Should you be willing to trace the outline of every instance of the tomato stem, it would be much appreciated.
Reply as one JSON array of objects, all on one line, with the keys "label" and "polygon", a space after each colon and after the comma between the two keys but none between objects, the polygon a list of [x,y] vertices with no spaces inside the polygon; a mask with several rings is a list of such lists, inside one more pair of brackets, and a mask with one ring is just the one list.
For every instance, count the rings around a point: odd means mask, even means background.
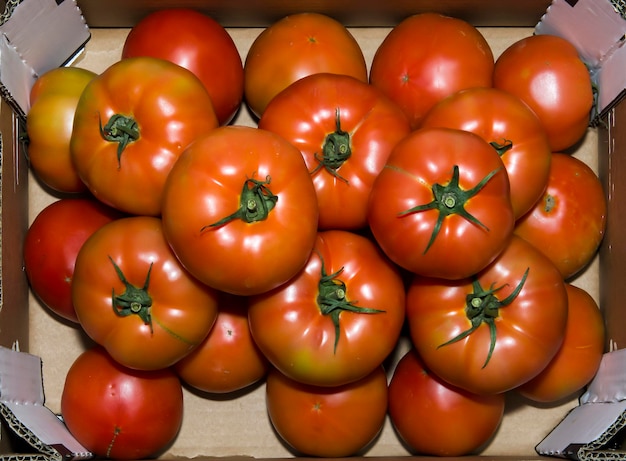
[{"label": "tomato stem", "polygon": [[318,161],[318,165],[311,171],[311,176],[323,168],[330,174],[347,183],[349,182],[336,171],[351,157],[351,141],[349,133],[341,129],[340,113],[340,109],[336,108],[335,112],[336,116],[336,122],[335,120],[336,130],[327,135],[324,141],[321,155],[316,152],[313,157]]},{"label": "tomato stem", "polygon": [[499,142],[493,141],[489,143],[496,151],[501,158],[506,152],[507,152],[513,148],[513,143],[511,140],[505,139],[501,142]]},{"label": "tomato stem", "polygon": [[112,258],[109,255],[109,259],[113,265],[119,279],[125,286],[125,292],[116,296],[114,287],[112,291],[112,306],[116,315],[123,317],[134,315],[138,315],[145,324],[150,326],[151,333],[153,333],[153,329],[151,313],[152,299],[147,292],[153,263],[150,264],[143,287],[139,288],[128,282],[122,271]]},{"label": "tomato stem", "polygon": [[139,139],[140,133],[138,124],[133,118],[119,114],[114,114],[109,120],[103,128],[102,121],[99,114],[99,127],[101,135],[106,141],[114,142],[118,143],[117,153],[118,169],[121,168],[121,156],[127,145]]}]

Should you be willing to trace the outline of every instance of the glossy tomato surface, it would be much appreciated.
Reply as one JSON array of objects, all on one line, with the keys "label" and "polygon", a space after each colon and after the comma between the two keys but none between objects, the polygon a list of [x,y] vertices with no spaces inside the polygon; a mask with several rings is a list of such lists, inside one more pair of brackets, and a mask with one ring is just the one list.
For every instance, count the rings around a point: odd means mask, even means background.
[{"label": "glossy tomato surface", "polygon": [[286,282],[304,266],[315,243],[318,219],[317,196],[308,170],[300,152],[285,139],[269,131],[245,126],[230,126],[219,128],[197,140],[183,154],[170,173],[165,189],[162,213],[166,237],[178,258],[187,269],[202,282],[219,290],[238,295],[251,295],[268,291]]},{"label": "glossy tomato surface", "polygon": [[407,315],[412,341],[427,367],[445,381],[453,385],[477,394],[494,394],[508,391],[521,385],[538,375],[554,357],[563,343],[567,321],[567,294],[564,282],[557,268],[541,252],[519,237],[513,236],[508,246],[498,258],[475,277],[456,281],[445,281],[438,279],[415,277],[407,292]]},{"label": "glossy tomato surface", "polygon": [[360,45],[344,25],[330,16],[312,12],[288,15],[265,28],[253,41],[246,56],[244,67],[244,93],[247,106],[257,118],[261,116],[270,100],[289,85],[299,79],[315,73],[326,72],[352,76],[364,82],[368,79],[366,62]]},{"label": "glossy tomato surface", "polygon": [[97,457],[111,459],[146,459],[160,455],[173,442],[181,427],[183,418],[183,393],[179,378],[168,368],[156,371],[143,371],[131,370],[118,364],[103,348],[97,346],[80,353],[68,371],[61,396],[61,411],[64,422],[75,439]]},{"label": "glossy tomato surface", "polygon": [[239,109],[243,98],[243,66],[241,57],[232,38],[225,28],[213,18],[197,10],[189,8],[164,8],[150,13],[137,22],[126,37],[122,51],[122,58],[149,56],[169,60],[193,72],[202,82],[210,95],[217,118],[222,125],[229,123]]},{"label": "glossy tomato surface", "polygon": [[583,161],[568,154],[556,153],[552,155],[552,162],[546,188],[540,199],[530,211],[517,222],[514,232],[537,247],[559,268],[564,278],[569,279],[582,271],[594,258],[605,233],[607,214],[607,200],[602,183],[594,171]]},{"label": "glossy tomato surface", "polygon": [[274,366],[292,379],[317,386],[337,386],[363,378],[383,362],[396,346],[405,317],[405,292],[402,277],[397,269],[368,238],[342,229],[319,232],[314,249],[304,269],[292,279],[275,290],[250,299],[248,317],[253,338],[263,353]]},{"label": "glossy tomato surface", "polygon": [[217,317],[217,293],[191,276],[181,265],[165,240],[161,220],[155,217],[133,216],[116,220],[100,228],[84,243],[77,256],[72,287],[72,298],[78,319],[85,332],[97,343],[103,346],[115,360],[127,367],[142,370],[153,370],[169,367],[188,354],[206,338]]},{"label": "glossy tomato surface", "polygon": [[190,71],[167,60],[149,57],[138,57],[121,60],[111,65],[89,83],[78,100],[70,145],[71,158],[80,176],[94,196],[105,203],[127,213],[156,216],[160,214],[163,186],[171,168],[187,145],[197,137],[217,127],[218,123],[210,96],[198,78]]},{"label": "glossy tomato surface", "polygon": [[266,403],[271,423],[278,434],[299,456],[304,455],[329,458],[350,456],[362,453],[381,431],[386,417],[388,394],[386,375],[382,367],[378,367],[368,375],[353,383],[331,388],[306,385],[292,380],[273,369],[268,376],[266,387]]},{"label": "glossy tomato surface", "polygon": [[367,227],[367,203],[373,182],[383,167],[393,147],[411,131],[408,119],[399,107],[373,86],[349,76],[324,73],[305,77],[294,83],[276,96],[267,107],[259,122],[259,127],[277,133],[289,141],[300,150],[311,173],[317,193],[320,212],[319,219],[319,228],[353,230]]},{"label": "glossy tomato surface", "polygon": [[369,199],[368,220],[373,235],[384,252],[398,265],[417,274],[448,279],[460,279],[477,273],[494,260],[505,247],[512,234],[515,219],[510,197],[510,186],[506,169],[499,155],[486,141],[476,134],[463,130],[433,127],[414,131],[395,146],[385,166],[375,181]]},{"label": "glossy tomato surface", "polygon": [[492,74],[494,66],[494,56],[489,44],[480,32],[472,25],[465,21],[436,13],[422,13],[410,16],[398,23],[385,38],[376,51],[371,64],[369,81],[401,106],[410,119],[411,125],[414,129],[418,128],[424,116],[435,103],[454,92],[471,87],[490,87],[492,83]]}]

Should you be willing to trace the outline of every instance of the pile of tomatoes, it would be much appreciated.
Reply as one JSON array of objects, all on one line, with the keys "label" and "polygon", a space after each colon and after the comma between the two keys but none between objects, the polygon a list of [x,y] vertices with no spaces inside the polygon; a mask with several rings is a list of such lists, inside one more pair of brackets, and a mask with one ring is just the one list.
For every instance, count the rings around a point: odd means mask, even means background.
[{"label": "pile of tomatoes", "polygon": [[[25,237],[24,260],[32,291],[47,308],[86,333],[92,343],[69,369],[61,402],[63,419],[77,440],[99,457],[138,459],[162,454],[175,439],[183,420],[183,384],[201,392],[229,394],[265,380],[268,415],[276,432],[296,454],[337,458],[365,452],[389,416],[405,446],[414,453],[452,456],[477,452],[495,434],[504,414],[504,394],[515,391],[536,402],[554,402],[580,391],[595,375],[604,347],[604,324],[592,296],[569,282],[592,261],[605,231],[606,202],[600,181],[588,166],[567,152],[585,136],[594,99],[588,71],[571,44],[555,36],[531,36],[514,43],[496,59],[478,29],[459,19],[424,12],[400,22],[380,44],[369,69],[359,45],[343,25],[321,14],[293,14],[262,30],[243,60],[227,31],[212,19],[194,10],[176,9],[153,12],[129,31],[120,60],[98,74],[76,67],[55,69],[41,76],[33,88],[27,122],[30,161],[34,175],[57,200],[38,214]],[[249,110],[258,123],[254,128],[233,123],[238,110]],[[402,337],[412,345],[397,363],[388,363]]]}]

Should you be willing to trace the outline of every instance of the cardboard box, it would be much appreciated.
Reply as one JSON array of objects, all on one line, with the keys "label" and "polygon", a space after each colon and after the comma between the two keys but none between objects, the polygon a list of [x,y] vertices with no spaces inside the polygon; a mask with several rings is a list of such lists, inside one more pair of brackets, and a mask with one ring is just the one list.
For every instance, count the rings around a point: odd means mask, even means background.
[{"label": "cardboard box", "polygon": [[[2,135],[1,242],[2,257],[0,323],[0,345],[11,348],[17,344],[19,348],[41,358],[46,407],[58,414],[65,374],[77,356],[89,342],[78,328],[60,322],[37,303],[29,292],[22,268],[21,243],[28,225],[42,208],[56,199],[44,191],[30,173],[19,138],[21,127],[19,111],[3,102],[0,107],[0,131]],[[382,2],[372,1],[298,2],[298,9],[332,13],[347,24],[359,42],[369,63],[378,45],[393,25],[412,12],[439,11],[472,21],[486,37],[496,56],[515,41],[534,32],[550,2],[545,0],[503,0],[447,2],[427,1],[415,5],[397,0]],[[625,273],[626,246],[620,242],[621,205],[617,198],[626,196],[626,181],[620,180],[621,163],[625,161],[626,139],[619,128],[626,125],[626,104],[609,107],[603,115],[608,122],[589,129],[584,139],[572,150],[572,154],[582,159],[601,175],[609,192],[609,220],[607,233],[600,255],[573,282],[587,290],[600,304],[607,320],[609,336],[606,348],[618,348],[626,342],[622,304],[626,288],[621,278]],[[185,390],[185,418],[180,436],[164,457],[234,457],[283,458],[293,456],[274,434],[266,415],[263,386],[261,384],[232,398],[218,399]],[[176,5],[175,1],[165,2],[111,0],[107,1],[83,0],[78,3],[90,28],[90,39],[72,64],[100,72],[119,58],[122,45],[130,26],[150,10]],[[516,459],[533,459],[539,457],[534,449],[579,403],[576,397],[550,406],[532,405],[512,393],[508,398],[505,416],[496,436],[480,453],[484,458],[509,457]],[[243,0],[235,7],[229,2],[199,1],[185,3],[215,16],[228,26],[242,57],[263,26],[293,10],[290,2]],[[387,422],[380,436],[365,455],[380,457],[402,457],[408,454]],[[0,459],[11,459],[17,447],[0,433]],[[254,125],[253,121],[244,108],[232,123]],[[398,357],[407,345],[400,342]]]}]

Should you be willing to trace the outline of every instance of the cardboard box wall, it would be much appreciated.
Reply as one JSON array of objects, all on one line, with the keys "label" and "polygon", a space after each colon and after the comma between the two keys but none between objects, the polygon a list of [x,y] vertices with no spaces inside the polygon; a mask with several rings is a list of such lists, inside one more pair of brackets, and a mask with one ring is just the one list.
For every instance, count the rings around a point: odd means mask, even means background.
[{"label": "cardboard box wall", "polygon": [[[21,239],[26,228],[40,210],[56,198],[46,193],[28,171],[19,142],[19,124],[4,104],[0,113],[0,131],[3,135],[2,184],[2,306],[0,312],[0,344],[10,346],[19,339],[20,348],[42,357],[46,405],[57,413],[66,372],[79,353],[89,342],[77,328],[61,322],[38,304],[29,293],[21,269]],[[179,437],[165,456],[251,456],[259,458],[276,458],[292,456],[273,433],[265,411],[263,384],[233,397],[223,398],[185,391],[185,418]],[[503,422],[496,436],[480,454],[486,456],[513,456],[519,458],[536,458],[535,447],[563,418],[577,403],[576,396],[554,405],[532,405],[511,393]],[[111,27],[111,25],[131,25],[139,13],[129,6],[128,11],[135,12],[117,24],[107,17],[100,24],[108,27],[91,29],[92,36],[85,49],[74,65],[101,72],[118,59],[129,27]],[[514,41],[533,33],[534,24],[540,19],[548,1],[525,3],[532,10],[522,22],[516,22],[512,14],[499,26],[497,17],[474,22],[487,24],[479,27],[497,56]],[[619,148],[619,130],[615,128],[622,118],[618,108],[611,111],[612,131],[603,127],[589,129],[587,135],[572,152],[613,183],[616,188],[621,187],[614,175],[608,175],[606,158],[598,156],[610,145],[614,151]],[[589,291],[605,310],[609,303],[612,307],[617,303],[606,301],[607,296],[620,296],[621,282],[606,288],[607,281],[617,282],[622,271],[615,253],[618,247],[605,242],[604,251],[609,253],[610,263],[599,265],[599,257],[573,282]],[[373,27],[350,27],[370,63],[376,48],[389,31],[390,23]],[[370,456],[404,456],[408,454],[387,422],[378,440],[366,454]],[[233,37],[243,58],[261,28],[252,26],[249,15],[246,24],[235,17],[229,31]],[[244,107],[233,123],[250,125],[254,124]],[[611,324],[624,323],[616,309],[605,313]],[[607,237],[616,239],[618,224],[614,221],[609,226]],[[500,2],[501,6],[519,5],[524,2]],[[475,8],[476,2],[457,2],[467,9],[470,4]],[[426,2],[426,9],[434,10],[434,4]],[[401,344],[397,355],[402,353],[407,344]],[[144,6],[149,3],[139,1],[132,5]],[[611,166],[613,173],[619,165],[613,162]],[[611,335],[611,342],[623,343]],[[283,10],[278,9],[273,13],[281,15]],[[115,11],[110,2],[104,2]]]}]

